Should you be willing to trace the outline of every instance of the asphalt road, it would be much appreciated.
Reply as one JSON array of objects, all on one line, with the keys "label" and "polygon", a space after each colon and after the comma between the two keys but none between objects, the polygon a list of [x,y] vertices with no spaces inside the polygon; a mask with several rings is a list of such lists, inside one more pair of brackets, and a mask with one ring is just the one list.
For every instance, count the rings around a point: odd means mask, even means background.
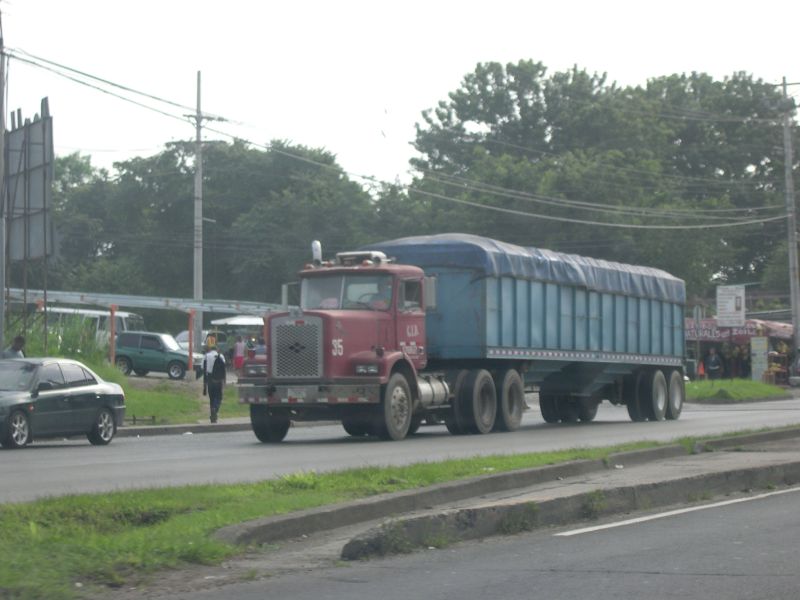
[{"label": "asphalt road", "polygon": [[556,536],[570,529],[551,529],[391,558],[231,585],[212,591],[170,596],[176,600],[226,597],[241,600],[272,598],[347,600],[358,598],[450,600],[517,599],[601,600],[678,599],[711,600],[796,599],[800,583],[796,543],[800,534],[799,487],[789,492],[728,506],[710,507],[698,511],[566,537]]},{"label": "asphalt road", "polygon": [[520,430],[512,434],[493,434],[481,436],[450,436],[443,427],[423,427],[419,434],[398,443],[348,437],[339,425],[293,428],[284,443],[277,445],[261,445],[249,431],[205,434],[192,434],[116,439],[108,447],[93,447],[84,439],[42,442],[20,451],[0,451],[0,502],[24,501],[43,496],[172,485],[253,481],[302,470],[322,471],[369,465],[383,466],[479,455],[528,452],[591,446],[603,446],[646,439],[666,441],[685,436],[711,435],[749,429],[800,424],[800,399],[739,405],[686,405],[680,420],[651,423],[631,423],[625,408],[601,404],[596,421],[588,424],[548,425],[542,421],[537,406],[527,412]]}]

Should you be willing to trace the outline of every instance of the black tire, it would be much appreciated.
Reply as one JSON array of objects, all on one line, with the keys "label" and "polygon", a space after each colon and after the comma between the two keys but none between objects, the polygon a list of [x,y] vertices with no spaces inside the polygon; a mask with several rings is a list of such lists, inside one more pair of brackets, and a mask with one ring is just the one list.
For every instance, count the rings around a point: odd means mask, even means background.
[{"label": "black tire", "polygon": [[381,439],[395,441],[403,440],[407,435],[411,424],[413,407],[413,398],[410,391],[410,387],[403,373],[393,373],[384,389],[383,397],[380,407],[379,417],[377,421],[376,432]]},{"label": "black tire", "polygon": [[470,371],[461,389],[458,400],[462,411],[467,419],[466,430],[471,433],[484,434],[491,432],[495,422],[497,411],[497,401],[496,390],[493,378],[488,371],[481,369]]},{"label": "black tire", "polygon": [[143,369],[134,369],[134,373],[138,376],[146,376],[149,372],[149,370]]},{"label": "black tire", "polygon": [[579,415],[580,422],[590,422],[595,419],[598,411],[599,401],[592,398],[581,398],[578,403]]},{"label": "black tire", "polygon": [[250,405],[251,426],[257,439],[263,443],[279,443],[286,437],[290,424],[289,416],[270,414],[269,410],[266,406],[260,405]]},{"label": "black tire", "polygon": [[562,423],[577,423],[580,418],[580,407],[578,401],[569,397],[564,397],[558,406],[558,412]]},{"label": "black tire", "polygon": [[109,444],[112,440],[116,432],[116,425],[113,412],[106,407],[100,410],[90,431],[87,435],[87,438],[91,444],[100,446]]},{"label": "black tire", "polygon": [[664,373],[659,369],[653,369],[648,375],[647,379],[646,394],[644,398],[648,419],[656,421],[661,421],[665,419],[668,395],[667,382]]},{"label": "black tire", "polygon": [[344,417],[341,421],[344,430],[350,435],[354,437],[363,437],[371,434],[372,430],[372,425],[369,419],[356,417]]},{"label": "black tire", "polygon": [[408,431],[408,435],[412,435],[416,434],[419,430],[422,423],[423,419],[421,415],[413,415],[410,426]]},{"label": "black tire", "polygon": [[468,432],[467,425],[467,418],[461,405],[460,400],[462,388],[469,374],[468,370],[461,370],[456,374],[452,384],[453,398],[451,408],[445,415],[445,425],[449,433],[453,435],[462,435]]},{"label": "black tire", "polygon": [[642,422],[647,420],[647,413],[645,412],[642,400],[645,392],[645,371],[640,371],[629,376],[625,377],[623,384],[623,396],[630,419],[634,422]]},{"label": "black tire", "polygon": [[515,369],[508,369],[502,373],[496,382],[497,412],[494,426],[494,430],[511,432],[519,429],[525,407],[524,387],[521,376]]},{"label": "black tire", "polygon": [[133,370],[131,360],[127,357],[122,356],[116,358],[115,362],[117,369],[121,371],[124,375],[129,376]]},{"label": "black tire", "polygon": [[668,384],[668,397],[665,417],[670,420],[677,420],[680,416],[685,398],[685,384],[683,374],[678,370],[672,370],[669,377]]},{"label": "black tire", "polygon": [[183,379],[186,373],[186,366],[182,362],[178,361],[173,361],[168,364],[167,373],[170,379],[176,380]]},{"label": "black tire", "polygon": [[539,391],[539,404],[542,417],[546,423],[558,423],[560,419],[558,407],[557,398],[555,394],[545,393]]},{"label": "black tire", "polygon": [[0,440],[0,444],[5,448],[14,449],[23,448],[31,441],[32,437],[29,420],[25,412],[17,410],[11,413],[7,419]]}]

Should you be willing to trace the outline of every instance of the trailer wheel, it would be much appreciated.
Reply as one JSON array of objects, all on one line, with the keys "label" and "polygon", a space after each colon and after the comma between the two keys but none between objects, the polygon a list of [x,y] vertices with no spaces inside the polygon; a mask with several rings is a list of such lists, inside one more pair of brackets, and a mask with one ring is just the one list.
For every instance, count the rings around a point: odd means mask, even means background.
[{"label": "trailer wheel", "polygon": [[666,410],[666,418],[670,420],[677,420],[680,416],[685,398],[685,385],[683,376],[681,372],[677,370],[672,370],[668,382],[668,400]]},{"label": "trailer wheel", "polygon": [[377,433],[380,439],[398,441],[404,439],[410,428],[413,406],[413,401],[408,383],[404,375],[395,372],[390,378],[384,389],[384,395],[377,427]]},{"label": "trailer wheel", "polygon": [[625,401],[630,420],[636,422],[641,422],[647,420],[647,414],[644,409],[645,387],[646,374],[643,370],[629,376],[625,377],[623,384],[623,400]]},{"label": "trailer wheel", "polygon": [[558,423],[560,419],[556,397],[554,394],[544,393],[540,391],[539,394],[539,400],[540,410],[543,418],[546,423]]},{"label": "trailer wheel", "polygon": [[467,418],[467,425],[466,430],[471,433],[485,434],[491,431],[496,419],[497,407],[497,400],[494,380],[488,371],[482,369],[471,371],[460,391],[459,402]]},{"label": "trailer wheel", "polygon": [[646,415],[650,420],[659,421],[664,420],[667,407],[667,382],[663,372],[659,369],[653,369],[647,375],[646,379],[645,394],[642,398]]},{"label": "trailer wheel", "polygon": [[577,400],[568,397],[558,404],[558,412],[562,423],[577,423],[580,418],[580,407]]},{"label": "trailer wheel", "polygon": [[501,431],[514,431],[519,429],[525,405],[524,390],[522,379],[518,372],[514,369],[509,369],[503,372],[496,385],[496,393],[498,405],[494,429]]},{"label": "trailer wheel", "polygon": [[590,422],[595,419],[598,411],[599,401],[593,398],[581,398],[578,405],[579,413],[579,417],[582,422]]},{"label": "trailer wheel", "polygon": [[270,414],[268,408],[262,405],[250,405],[251,426],[257,439],[263,443],[277,443],[282,441],[287,434],[290,424],[289,416]]}]

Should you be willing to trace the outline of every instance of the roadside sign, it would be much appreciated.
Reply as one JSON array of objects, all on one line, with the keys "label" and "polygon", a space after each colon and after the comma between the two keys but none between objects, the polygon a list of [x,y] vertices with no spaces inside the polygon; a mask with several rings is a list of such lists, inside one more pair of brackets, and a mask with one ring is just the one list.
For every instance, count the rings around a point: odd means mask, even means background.
[{"label": "roadside sign", "polygon": [[768,370],[768,338],[761,336],[751,337],[750,343],[751,351],[751,372],[753,381],[762,381],[764,373]]},{"label": "roadside sign", "polygon": [[731,286],[717,286],[717,314],[716,318],[718,327],[742,327],[745,323],[745,286],[741,285],[735,285]]}]

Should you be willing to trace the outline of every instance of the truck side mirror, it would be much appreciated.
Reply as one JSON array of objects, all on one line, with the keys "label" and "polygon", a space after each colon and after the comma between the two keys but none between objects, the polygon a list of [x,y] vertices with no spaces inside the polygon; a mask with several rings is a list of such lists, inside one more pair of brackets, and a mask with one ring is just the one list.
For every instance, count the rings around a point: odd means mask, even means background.
[{"label": "truck side mirror", "polygon": [[423,286],[424,308],[427,310],[435,310],[437,306],[436,301],[436,277],[425,277],[423,280]]}]

